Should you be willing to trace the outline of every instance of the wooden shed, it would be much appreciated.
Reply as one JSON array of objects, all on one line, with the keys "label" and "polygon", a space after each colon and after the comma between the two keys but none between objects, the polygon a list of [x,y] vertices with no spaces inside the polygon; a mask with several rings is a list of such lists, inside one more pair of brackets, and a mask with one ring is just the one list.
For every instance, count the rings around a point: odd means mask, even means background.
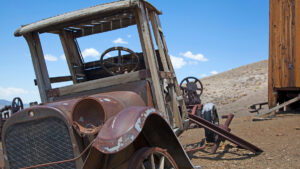
[{"label": "wooden shed", "polygon": [[277,105],[277,103],[282,103],[289,99],[297,96],[300,92],[300,0],[270,0],[270,7],[269,44],[269,66],[268,97],[269,107],[273,107]]}]

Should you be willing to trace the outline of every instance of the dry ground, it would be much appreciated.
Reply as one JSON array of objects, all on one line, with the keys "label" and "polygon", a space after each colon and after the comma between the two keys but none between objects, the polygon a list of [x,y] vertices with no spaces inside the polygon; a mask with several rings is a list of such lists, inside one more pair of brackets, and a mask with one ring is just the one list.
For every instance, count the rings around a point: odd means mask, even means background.
[{"label": "dry ground", "polygon": [[[237,148],[235,145],[227,141],[219,148],[216,154],[210,154],[210,147],[206,148],[202,151],[189,154],[194,165],[201,165],[204,169],[217,168],[224,169],[222,168],[233,169],[250,168],[273,169],[295,169],[300,168],[300,114],[287,114],[285,115],[280,115],[272,120],[264,121],[254,122],[248,117],[240,117],[234,118],[230,127],[233,133],[246,140],[254,144],[265,151],[259,155],[255,155],[249,151]],[[188,144],[197,143],[202,138],[204,138],[203,129],[192,129],[180,136],[180,140],[184,145]]]},{"label": "dry ground", "polygon": [[[272,120],[265,121],[253,122],[252,118],[256,114],[250,114],[248,108],[252,104],[267,101],[267,60],[243,66],[214,76],[201,79],[204,87],[204,91],[201,97],[203,103],[211,102],[216,104],[221,115],[233,113],[235,116],[230,126],[234,134],[250,142],[265,151],[259,155],[255,155],[249,151],[237,148],[235,145],[227,141],[221,146],[216,154],[210,154],[210,147],[206,148],[202,151],[197,152],[190,155],[192,162],[196,165],[201,165],[204,169],[217,168],[239,168],[286,169],[300,169],[300,114],[290,114],[280,115]],[[204,138],[203,129],[192,129],[180,136],[180,140],[184,145],[189,144],[197,143],[200,139]],[[222,120],[222,124],[226,120]]]}]

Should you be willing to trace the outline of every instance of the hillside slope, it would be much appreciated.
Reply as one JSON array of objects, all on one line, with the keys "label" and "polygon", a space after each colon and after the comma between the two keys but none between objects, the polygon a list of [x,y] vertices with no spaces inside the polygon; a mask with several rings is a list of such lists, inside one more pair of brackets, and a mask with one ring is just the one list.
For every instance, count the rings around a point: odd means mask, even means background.
[{"label": "hillside slope", "polygon": [[264,60],[247,65],[237,68],[212,76],[200,79],[203,84],[204,91],[201,97],[203,103],[211,102],[216,104],[219,110],[219,114],[235,113],[235,115],[242,116],[249,115],[248,107],[252,104],[260,102],[267,102],[267,92],[268,70],[268,64],[267,60]]},{"label": "hillside slope", "polygon": [[0,99],[0,108],[4,107],[6,105],[10,105],[11,103],[12,102],[2,99]]}]

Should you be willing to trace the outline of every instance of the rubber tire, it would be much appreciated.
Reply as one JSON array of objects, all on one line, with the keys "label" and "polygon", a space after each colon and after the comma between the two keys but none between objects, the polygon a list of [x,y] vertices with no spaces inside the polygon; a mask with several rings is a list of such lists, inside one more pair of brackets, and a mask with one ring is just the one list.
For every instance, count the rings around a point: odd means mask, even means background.
[{"label": "rubber tire", "polygon": [[[205,129],[205,134],[206,142],[215,142],[215,134],[211,131],[205,128],[204,131]],[[203,118],[208,121],[211,122],[212,122],[211,113],[211,111],[205,111],[203,115]]]}]

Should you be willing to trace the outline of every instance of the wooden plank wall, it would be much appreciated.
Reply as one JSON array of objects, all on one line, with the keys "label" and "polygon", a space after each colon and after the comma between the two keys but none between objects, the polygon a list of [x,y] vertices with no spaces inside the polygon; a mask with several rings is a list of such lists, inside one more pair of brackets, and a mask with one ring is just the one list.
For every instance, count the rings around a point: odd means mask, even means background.
[{"label": "wooden plank wall", "polygon": [[293,88],[300,88],[300,59],[299,46],[300,38],[299,40],[300,31],[299,33],[300,27],[299,23],[300,21],[300,11],[299,13],[300,0],[270,0],[270,8],[269,43],[269,88],[268,86],[269,94],[269,106],[274,107],[276,104],[276,91],[274,94],[274,90],[286,89]]},{"label": "wooden plank wall", "polygon": [[296,81],[296,87],[300,87],[300,0],[296,0],[295,5],[295,46],[294,44],[295,50],[295,61]]}]

